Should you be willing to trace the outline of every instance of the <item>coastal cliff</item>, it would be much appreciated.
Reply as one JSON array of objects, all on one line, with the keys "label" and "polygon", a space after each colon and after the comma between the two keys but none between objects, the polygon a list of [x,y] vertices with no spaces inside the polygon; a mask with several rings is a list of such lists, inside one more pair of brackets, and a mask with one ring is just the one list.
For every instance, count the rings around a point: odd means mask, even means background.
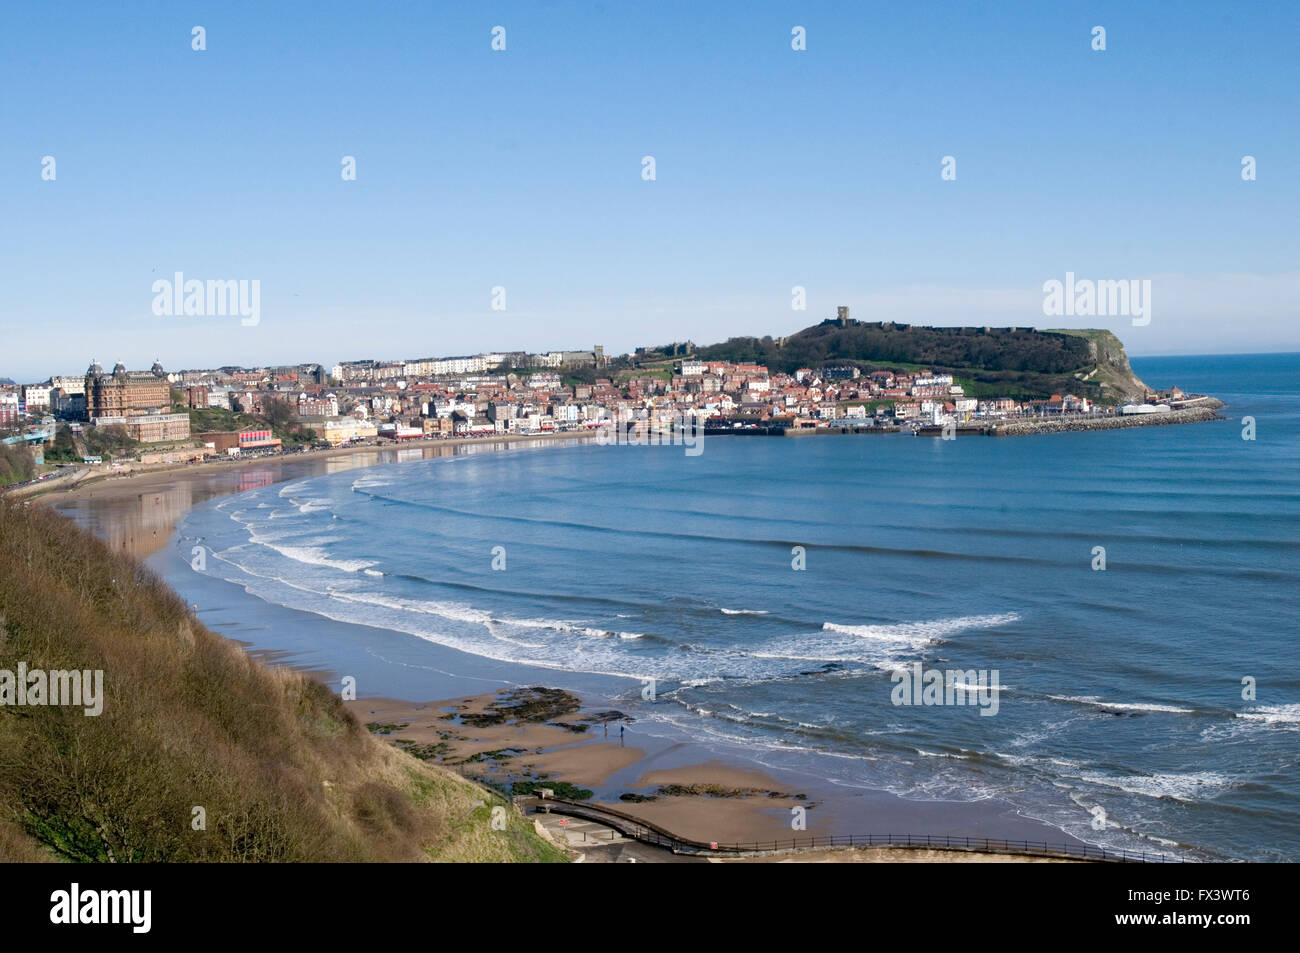
[{"label": "coastal cliff", "polygon": [[499,795],[434,765],[427,764],[374,739],[328,687],[297,672],[265,666],[200,624],[177,596],[146,568],[45,507],[0,498],[0,860],[129,861],[561,861],[565,858]]},{"label": "coastal cliff", "polygon": [[1116,403],[1130,401],[1141,401],[1150,388],[1137,377],[1133,371],[1123,345],[1115,334],[1105,329],[1063,330],[1044,332],[1080,337],[1087,341],[1092,369],[1077,375],[1081,381],[1095,383],[1102,392],[1101,402]]}]

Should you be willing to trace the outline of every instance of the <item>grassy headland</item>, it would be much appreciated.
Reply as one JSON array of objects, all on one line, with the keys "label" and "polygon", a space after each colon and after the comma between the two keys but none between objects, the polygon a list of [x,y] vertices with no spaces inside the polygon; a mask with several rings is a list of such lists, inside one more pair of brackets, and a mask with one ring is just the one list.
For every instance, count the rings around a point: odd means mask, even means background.
[{"label": "grassy headland", "polygon": [[[328,688],[296,672],[266,667],[197,622],[180,599],[147,569],[45,508],[0,498],[0,670],[103,670],[103,713],[87,716],[81,707],[12,703],[0,705],[0,859],[102,861],[559,861],[565,858],[495,793],[374,739]],[[493,830],[492,808],[505,807],[506,830]],[[204,809],[205,825],[195,830],[196,807]]]},{"label": "grassy headland", "polygon": [[[695,359],[758,363],[788,374],[801,367],[856,366],[862,371],[931,369],[960,377],[972,396],[1009,396],[1019,399],[1045,399],[1054,394],[1070,393],[1109,405],[1144,395],[1145,385],[1133,375],[1120,340],[1108,331],[1045,331],[1022,327],[927,327],[895,323],[828,320],[785,337],[742,337],[699,348],[694,354]],[[654,363],[655,351],[642,356],[642,364]]]}]

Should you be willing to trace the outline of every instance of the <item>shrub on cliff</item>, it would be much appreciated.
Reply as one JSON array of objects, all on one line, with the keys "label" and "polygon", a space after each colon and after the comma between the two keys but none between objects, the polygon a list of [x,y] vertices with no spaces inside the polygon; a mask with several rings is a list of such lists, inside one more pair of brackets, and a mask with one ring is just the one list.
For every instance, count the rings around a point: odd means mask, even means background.
[{"label": "shrub on cliff", "polygon": [[53,859],[92,861],[562,860],[528,823],[507,810],[507,830],[492,830],[490,811],[505,800],[443,769],[419,761],[372,738],[331,691],[306,676],[254,662],[239,646],[206,630],[156,575],[44,507],[0,499],[0,677],[19,670],[102,670],[102,714],[86,715],[81,707],[13,703],[0,704],[0,859]]}]

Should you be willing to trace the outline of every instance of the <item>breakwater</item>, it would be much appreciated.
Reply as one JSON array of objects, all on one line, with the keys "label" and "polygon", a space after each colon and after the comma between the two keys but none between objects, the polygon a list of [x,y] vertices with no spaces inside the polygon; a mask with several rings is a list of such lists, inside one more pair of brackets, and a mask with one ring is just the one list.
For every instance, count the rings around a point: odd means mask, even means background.
[{"label": "breakwater", "polygon": [[1016,436],[1036,434],[1099,430],[1127,429],[1131,427],[1181,424],[1223,419],[1216,409],[1225,405],[1221,401],[1211,398],[1193,406],[1161,413],[1105,416],[1101,417],[1077,417],[1063,416],[1006,421],[989,426],[986,432],[992,436]]}]

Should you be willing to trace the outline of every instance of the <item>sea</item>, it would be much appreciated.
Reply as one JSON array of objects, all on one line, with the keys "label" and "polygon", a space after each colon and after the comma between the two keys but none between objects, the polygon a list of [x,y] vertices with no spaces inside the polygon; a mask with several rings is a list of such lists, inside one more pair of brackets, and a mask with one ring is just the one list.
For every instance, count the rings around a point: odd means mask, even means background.
[{"label": "sea", "polygon": [[161,569],[214,629],[358,681],[358,693],[426,700],[503,683],[542,684],[584,692],[637,717],[638,730],[691,738],[775,769],[796,769],[834,788],[882,790],[916,802],[995,801],[1080,841],[1189,859],[1300,861],[1300,354],[1133,359],[1134,371],[1151,386],[1213,394],[1226,402],[1221,422],[1009,438],[840,435],[797,438],[706,436],[697,455],[679,446],[572,446],[471,453],[311,475],[208,501],[185,516]]}]

